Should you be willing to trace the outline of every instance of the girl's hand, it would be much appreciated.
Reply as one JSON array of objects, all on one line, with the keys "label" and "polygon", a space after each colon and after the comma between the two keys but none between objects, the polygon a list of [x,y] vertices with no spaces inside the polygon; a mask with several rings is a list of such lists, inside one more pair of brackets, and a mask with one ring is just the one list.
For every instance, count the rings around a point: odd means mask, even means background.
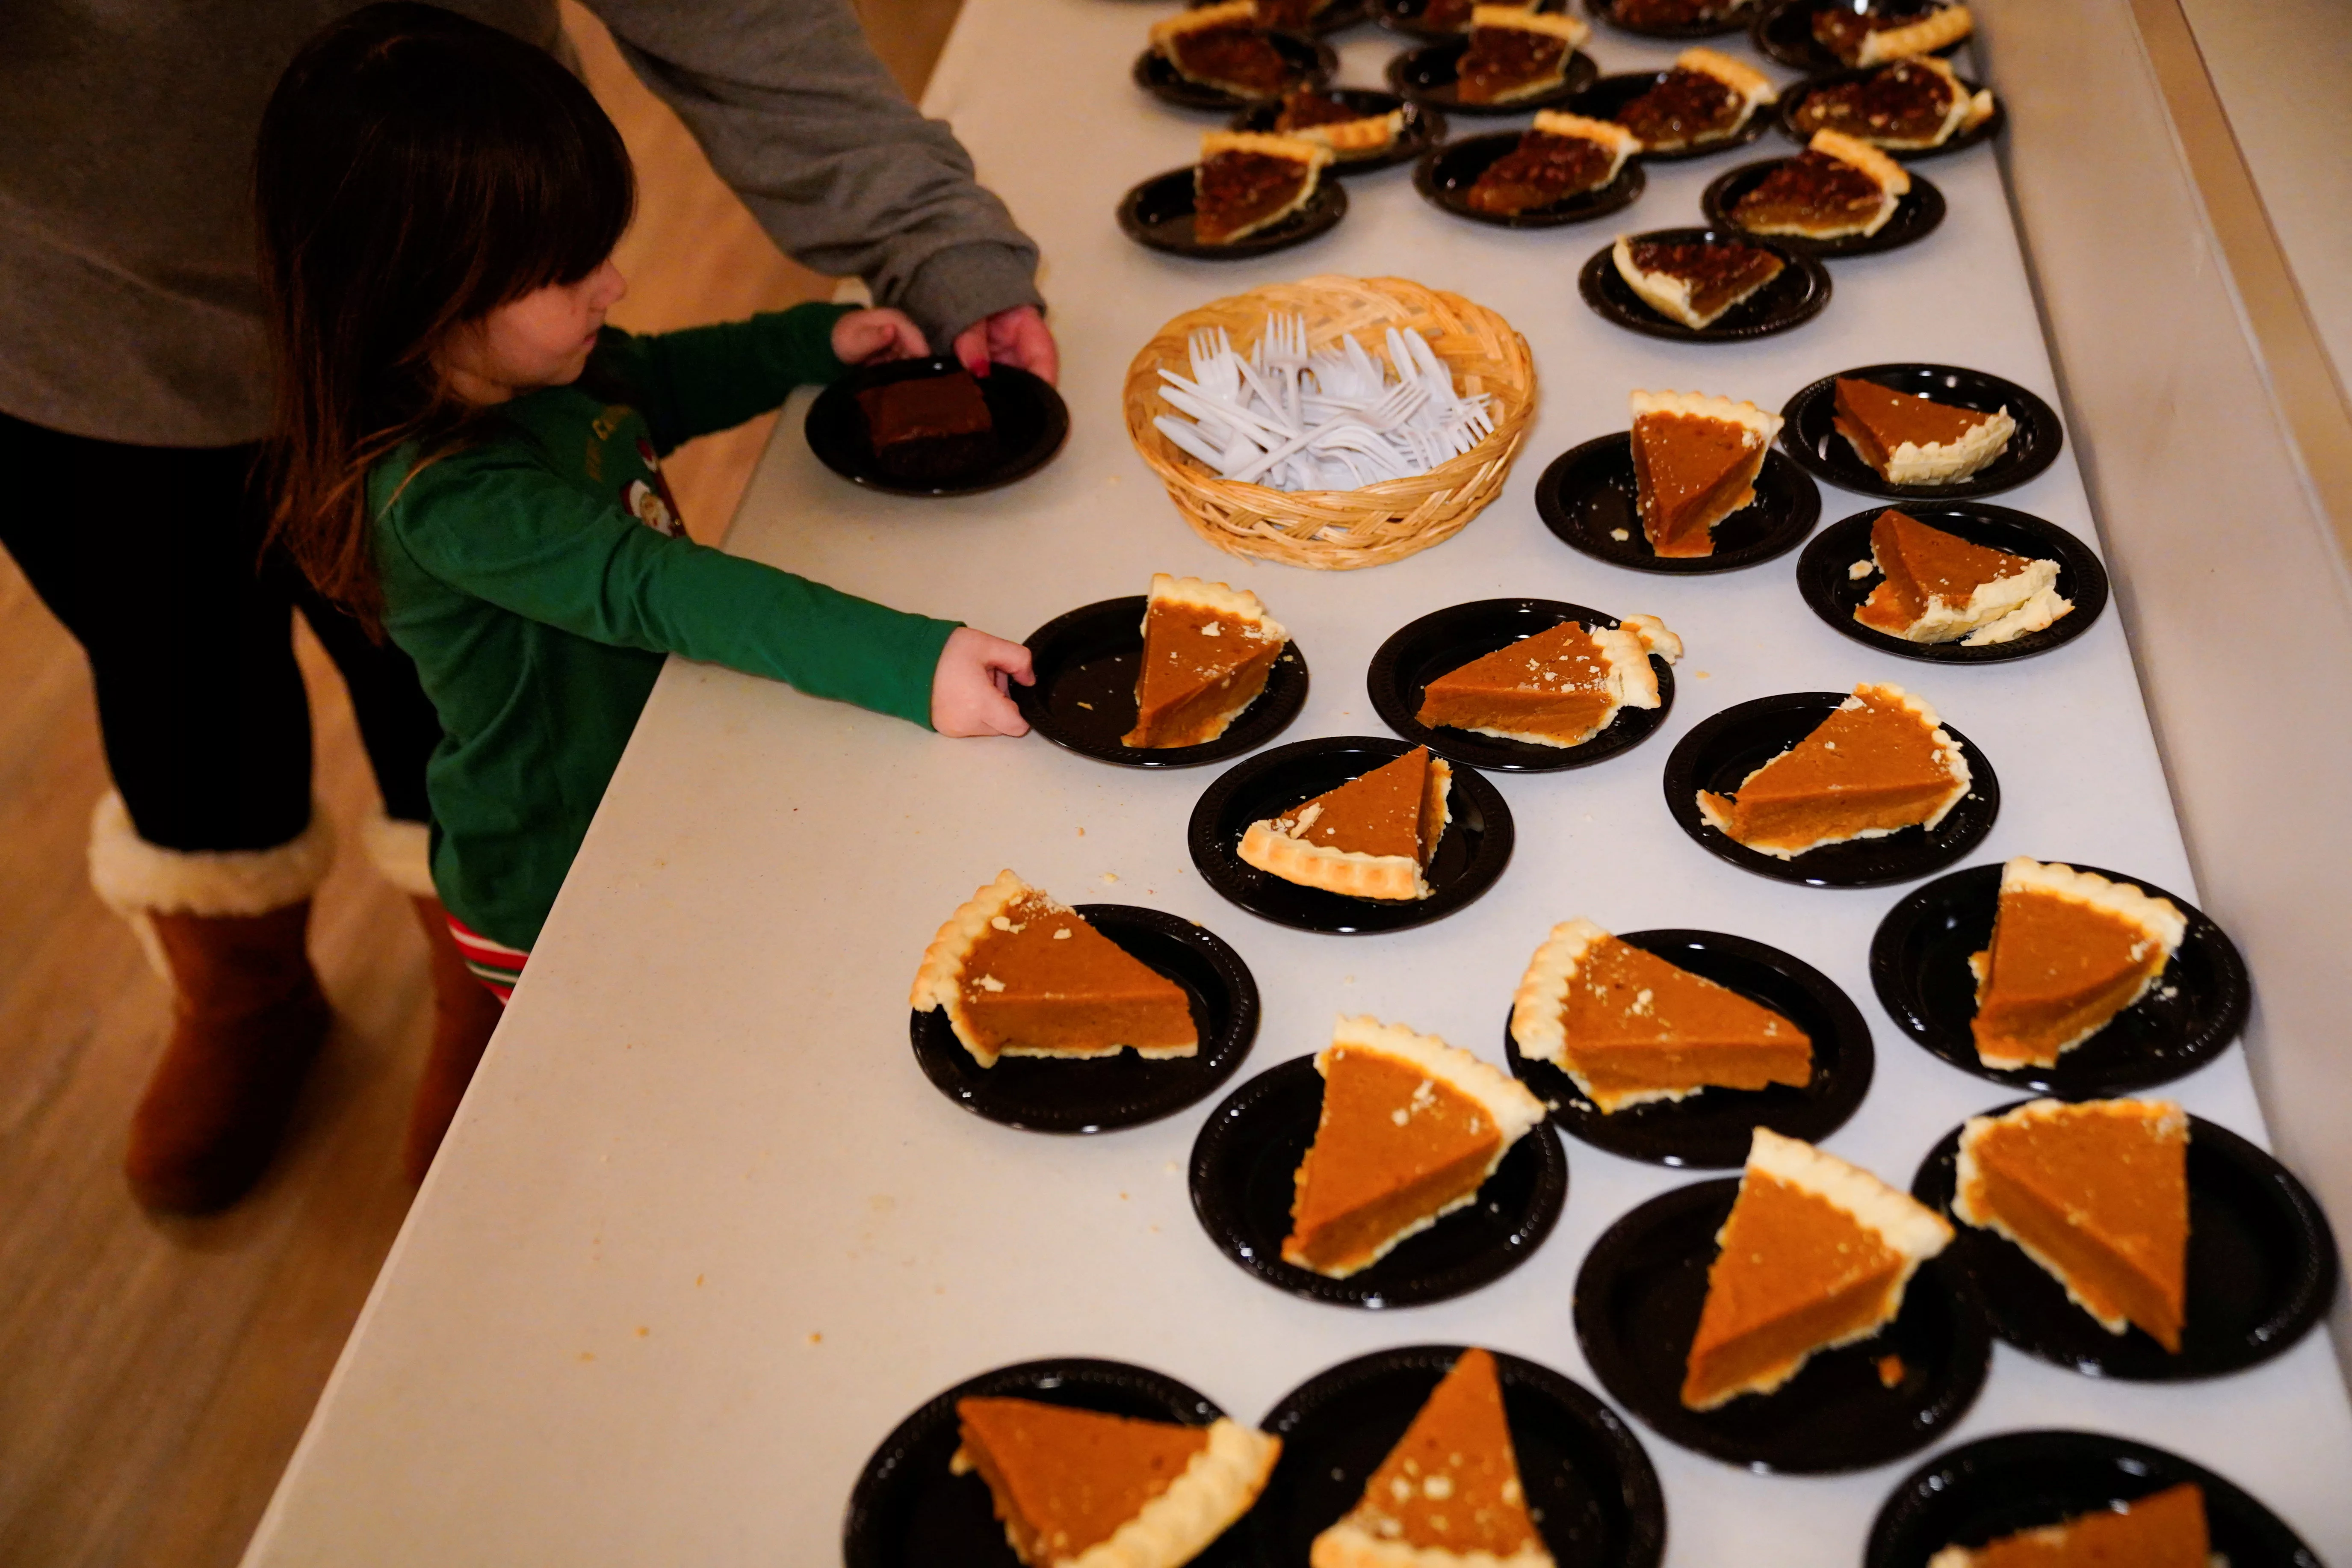
[{"label": "girl's hand", "polygon": [[925,357],[930,353],[926,339],[910,318],[897,310],[865,308],[839,317],[832,330],[831,345],[836,357],[845,364],[854,365]]},{"label": "girl's hand", "polygon": [[951,632],[936,666],[931,698],[932,728],[942,735],[963,738],[994,735],[1021,736],[1030,728],[1007,693],[1010,681],[1034,685],[1031,652],[1025,647],[961,626]]}]

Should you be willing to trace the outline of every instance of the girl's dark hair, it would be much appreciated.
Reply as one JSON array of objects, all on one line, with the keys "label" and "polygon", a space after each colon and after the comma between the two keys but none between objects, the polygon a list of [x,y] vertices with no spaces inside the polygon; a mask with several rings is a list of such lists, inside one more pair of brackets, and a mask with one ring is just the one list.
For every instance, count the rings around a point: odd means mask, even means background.
[{"label": "girl's dark hair", "polygon": [[545,285],[582,279],[608,258],[634,211],[634,174],[620,135],[583,84],[545,53],[496,29],[435,6],[404,2],[369,5],[331,25],[307,43],[275,88],[261,123],[255,175],[259,241],[276,375],[276,406],[268,454],[276,499],[270,531],[320,591],[380,633],[382,601],[365,499],[369,468],[397,447],[417,442],[427,462],[466,444],[479,415],[444,388],[431,358],[453,330]]}]

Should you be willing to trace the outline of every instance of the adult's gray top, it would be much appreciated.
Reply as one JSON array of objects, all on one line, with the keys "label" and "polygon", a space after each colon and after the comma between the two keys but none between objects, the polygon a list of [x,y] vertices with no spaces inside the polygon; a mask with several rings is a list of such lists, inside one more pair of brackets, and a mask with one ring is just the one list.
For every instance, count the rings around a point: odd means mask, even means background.
[{"label": "adult's gray top", "polygon": [[[215,446],[254,440],[266,431],[270,400],[249,197],[252,153],[260,113],[279,75],[303,42],[355,0],[0,0],[0,412],[75,434],[149,446]],[[975,183],[971,160],[945,124],[920,117],[868,48],[845,0],[589,0],[639,76],[686,121],[719,172],[784,250],[820,274],[865,277],[878,300],[908,310],[937,342],[990,313],[1036,301],[1036,250],[996,198]],[[564,49],[555,0],[442,0],[446,5],[548,48]]]}]

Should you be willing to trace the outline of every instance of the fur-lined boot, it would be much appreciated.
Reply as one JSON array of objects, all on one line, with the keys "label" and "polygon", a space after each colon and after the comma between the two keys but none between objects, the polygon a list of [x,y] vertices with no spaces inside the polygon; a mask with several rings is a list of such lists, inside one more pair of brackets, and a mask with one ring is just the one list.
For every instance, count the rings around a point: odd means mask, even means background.
[{"label": "fur-lined boot", "polygon": [[119,795],[110,793],[94,811],[90,851],[92,881],[100,897],[133,925],[151,961],[173,989],[173,1021],[169,1042],[133,1115],[124,1168],[135,1197],[152,1211],[206,1213],[233,1204],[261,1178],[279,1146],[303,1083],[330,1028],[330,1011],[306,952],[310,900],[333,858],[332,827],[320,812],[300,837],[280,847],[259,851],[192,852],[167,849],[141,839]]},{"label": "fur-lined boot", "polygon": [[427,830],[425,826],[379,816],[367,823],[364,837],[371,860],[386,879],[410,896],[427,944],[435,1003],[435,1026],[428,1056],[413,1100],[403,1148],[403,1172],[411,1183],[423,1182],[505,1007],[473,974],[454,942],[444,906],[437,900],[430,875]]}]

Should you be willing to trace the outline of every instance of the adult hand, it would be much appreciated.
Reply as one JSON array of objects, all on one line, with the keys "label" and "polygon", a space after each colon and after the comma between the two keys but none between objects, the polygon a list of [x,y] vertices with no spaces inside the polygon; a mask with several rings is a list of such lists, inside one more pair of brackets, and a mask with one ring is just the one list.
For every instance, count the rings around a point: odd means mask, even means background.
[{"label": "adult hand", "polygon": [[962,626],[951,632],[935,668],[931,700],[931,725],[940,734],[960,738],[1026,735],[1029,726],[1007,693],[1012,680],[1025,686],[1034,682],[1031,653],[1025,647]]},{"label": "adult hand", "polygon": [[1058,381],[1058,350],[1052,333],[1036,306],[1023,305],[983,319],[959,334],[953,342],[954,356],[976,375],[985,376],[992,362],[1004,363],[1027,371],[1051,384]]}]

